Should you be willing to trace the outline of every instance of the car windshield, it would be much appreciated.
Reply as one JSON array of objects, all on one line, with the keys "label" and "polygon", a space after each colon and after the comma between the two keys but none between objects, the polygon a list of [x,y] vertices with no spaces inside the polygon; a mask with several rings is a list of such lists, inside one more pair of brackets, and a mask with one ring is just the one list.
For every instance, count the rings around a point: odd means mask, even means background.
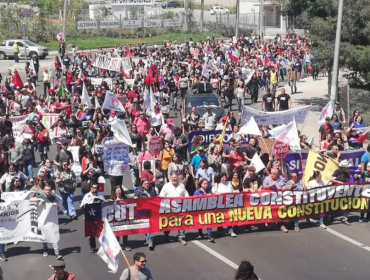
[{"label": "car windshield", "polygon": [[220,105],[218,98],[214,96],[193,96],[189,99],[188,108],[194,107],[199,107],[207,105],[213,105],[219,107]]},{"label": "car windshield", "polygon": [[31,41],[27,40],[26,43],[28,46],[36,46],[36,44]]}]

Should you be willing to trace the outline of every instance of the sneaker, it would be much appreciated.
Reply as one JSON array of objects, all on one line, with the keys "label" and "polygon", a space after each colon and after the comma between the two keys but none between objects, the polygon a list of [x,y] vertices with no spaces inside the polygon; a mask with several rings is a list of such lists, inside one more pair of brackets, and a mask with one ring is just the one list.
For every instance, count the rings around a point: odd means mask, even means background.
[{"label": "sneaker", "polygon": [[208,237],[208,242],[209,242],[213,243],[215,239],[212,237]]},{"label": "sneaker", "polygon": [[295,232],[298,233],[300,232],[300,228],[299,227],[295,227]]},{"label": "sneaker", "polygon": [[341,222],[348,226],[351,226],[351,224],[352,223],[348,222],[348,220],[344,220]]},{"label": "sneaker", "polygon": [[198,239],[204,239],[204,235],[199,235],[195,238]]},{"label": "sneaker", "polygon": [[236,235],[233,231],[230,235],[232,237],[236,237],[237,235],[237,233]]},{"label": "sneaker", "polygon": [[359,218],[359,223],[363,223],[364,222],[363,218]]},{"label": "sneaker", "polygon": [[77,215],[72,215],[71,218],[73,220],[77,220],[78,219]]},{"label": "sneaker", "polygon": [[0,260],[3,261],[8,261],[7,257],[3,254],[0,255]]},{"label": "sneaker", "polygon": [[90,248],[90,253],[95,253],[95,248]]},{"label": "sneaker", "polygon": [[183,245],[187,245],[187,241],[183,240],[185,239],[180,239],[180,243]]},{"label": "sneaker", "polygon": [[43,257],[47,257],[49,255],[47,251],[44,251],[43,253]]},{"label": "sneaker", "polygon": [[320,224],[320,228],[325,229],[327,229],[327,226],[324,224]]},{"label": "sneaker", "polygon": [[63,258],[63,256],[59,254],[56,254],[56,259],[58,260],[62,260]]},{"label": "sneaker", "polygon": [[122,246],[122,250],[123,249],[126,251],[131,251],[131,247],[127,246]]},{"label": "sneaker", "polygon": [[148,246],[149,250],[153,250],[154,248],[154,247],[153,243],[149,243]]},{"label": "sneaker", "polygon": [[285,226],[282,226],[280,229],[282,232],[287,233],[289,232],[286,228]]}]

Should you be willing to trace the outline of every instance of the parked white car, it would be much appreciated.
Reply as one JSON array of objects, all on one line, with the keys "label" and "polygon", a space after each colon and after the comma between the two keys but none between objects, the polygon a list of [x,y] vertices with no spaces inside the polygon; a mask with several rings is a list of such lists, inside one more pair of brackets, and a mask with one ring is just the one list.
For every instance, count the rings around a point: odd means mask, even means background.
[{"label": "parked white car", "polygon": [[210,9],[210,13],[211,15],[220,14],[230,14],[230,10],[225,8],[221,6],[214,6]]}]

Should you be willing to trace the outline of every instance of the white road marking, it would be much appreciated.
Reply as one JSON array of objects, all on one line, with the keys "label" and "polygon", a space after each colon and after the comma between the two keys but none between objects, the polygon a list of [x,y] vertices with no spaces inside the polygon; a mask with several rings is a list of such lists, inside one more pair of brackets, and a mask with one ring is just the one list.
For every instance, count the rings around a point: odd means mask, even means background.
[{"label": "white road marking", "polygon": [[359,242],[340,233],[332,229],[328,228],[327,227],[326,231],[340,238],[357,246],[370,252],[370,247],[366,246],[366,245]]},{"label": "white road marking", "polygon": [[196,241],[191,241],[191,242],[204,250],[218,259],[235,269],[236,269],[240,266],[230,260],[220,254],[202,243],[199,241],[194,240]]}]

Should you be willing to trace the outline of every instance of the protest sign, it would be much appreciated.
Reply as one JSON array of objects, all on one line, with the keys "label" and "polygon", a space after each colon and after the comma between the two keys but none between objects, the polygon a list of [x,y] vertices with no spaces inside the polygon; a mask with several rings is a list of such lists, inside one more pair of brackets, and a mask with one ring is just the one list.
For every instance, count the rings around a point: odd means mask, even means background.
[{"label": "protest sign", "polygon": [[308,182],[310,177],[312,176],[314,171],[320,171],[321,175],[321,180],[326,184],[328,184],[334,172],[338,167],[338,162],[335,160],[319,153],[320,152],[309,151],[304,170],[303,174],[302,181],[306,186]]},{"label": "protest sign", "polygon": [[31,202],[28,200],[12,200],[1,203],[0,212],[0,225],[1,231],[0,240],[0,244],[24,241],[38,242],[55,243],[59,241],[59,231],[57,207],[49,203],[43,204],[39,204],[39,202]]},{"label": "protest sign", "polygon": [[275,139],[264,139],[264,141],[266,144],[266,145],[262,143],[259,144],[262,153],[266,153],[271,154],[272,152],[272,146],[274,145],[275,141]]},{"label": "protest sign", "polygon": [[242,112],[242,117],[241,124],[243,125],[249,121],[252,116],[254,117],[257,124],[260,125],[272,125],[287,124],[295,119],[296,123],[304,124],[307,117],[311,106],[306,106],[279,112],[265,112],[256,110],[246,106],[244,106]]},{"label": "protest sign", "polygon": [[[221,135],[222,131],[220,130],[210,130],[206,131],[195,131],[190,133],[189,136],[189,151],[191,151],[192,147],[193,144],[197,136],[201,136],[202,138],[202,146],[207,147],[212,142],[215,137]],[[229,140],[234,137],[232,136],[234,135],[232,131],[225,131],[225,135],[223,139],[223,146],[225,146],[229,145]],[[242,141],[242,148],[246,146],[248,142],[244,141]]]},{"label": "protest sign", "polygon": [[122,176],[128,167],[129,161],[128,152],[129,154],[129,146],[119,141],[114,137],[105,138],[103,159],[104,165],[104,169],[109,175],[118,176]]},{"label": "protest sign", "polygon": [[127,71],[127,72],[132,70],[131,58],[129,57],[125,57],[123,58],[122,59],[122,64],[125,71]]},{"label": "protest sign", "polygon": [[151,154],[154,155],[158,155],[161,149],[161,139],[157,136],[152,136],[148,142],[148,148]]},{"label": "protest sign", "polygon": [[97,55],[93,65],[95,67],[112,71],[119,71],[122,62],[122,58],[113,57],[109,57],[105,55]]},{"label": "protest sign", "polygon": [[69,146],[67,150],[71,152],[73,157],[73,164],[71,168],[71,169],[74,173],[76,176],[76,178],[78,181],[81,180],[81,176],[82,168],[79,159],[79,154],[80,146]]},{"label": "protest sign", "polygon": [[306,191],[290,191],[276,192],[270,191],[234,193],[218,195],[212,195],[175,198],[164,198],[157,197],[137,199],[129,199],[99,204],[90,204],[85,206],[85,236],[99,236],[102,226],[102,220],[107,219],[111,226],[116,236],[125,235],[149,233],[174,230],[209,228],[243,225],[286,222],[344,212],[363,211],[369,209],[368,200],[370,193],[370,184],[348,184],[336,186],[324,186]]},{"label": "protest sign", "polygon": [[27,119],[28,115],[23,115],[21,116],[13,116],[9,117],[9,119],[12,123],[12,125],[13,135],[15,139],[21,137],[21,130],[24,124],[25,126]]},{"label": "protest sign", "polygon": [[[344,151],[340,152],[342,160],[347,160],[351,163],[352,167],[348,168],[349,172],[352,176],[356,174],[360,174],[361,172],[361,159],[362,155],[367,151],[363,149],[361,150]],[[295,152],[291,152],[286,156],[285,161],[288,165],[290,169],[291,172],[298,172],[301,178],[302,174],[302,164],[300,154]],[[302,151],[301,156],[302,154],[303,165],[305,168],[308,155],[308,151]],[[329,154],[332,152],[326,152]]]},{"label": "protest sign", "polygon": [[5,200],[7,202],[18,200],[28,200],[32,197],[34,196],[34,192],[30,191],[21,191],[17,192],[2,192],[1,195],[1,199]]}]

